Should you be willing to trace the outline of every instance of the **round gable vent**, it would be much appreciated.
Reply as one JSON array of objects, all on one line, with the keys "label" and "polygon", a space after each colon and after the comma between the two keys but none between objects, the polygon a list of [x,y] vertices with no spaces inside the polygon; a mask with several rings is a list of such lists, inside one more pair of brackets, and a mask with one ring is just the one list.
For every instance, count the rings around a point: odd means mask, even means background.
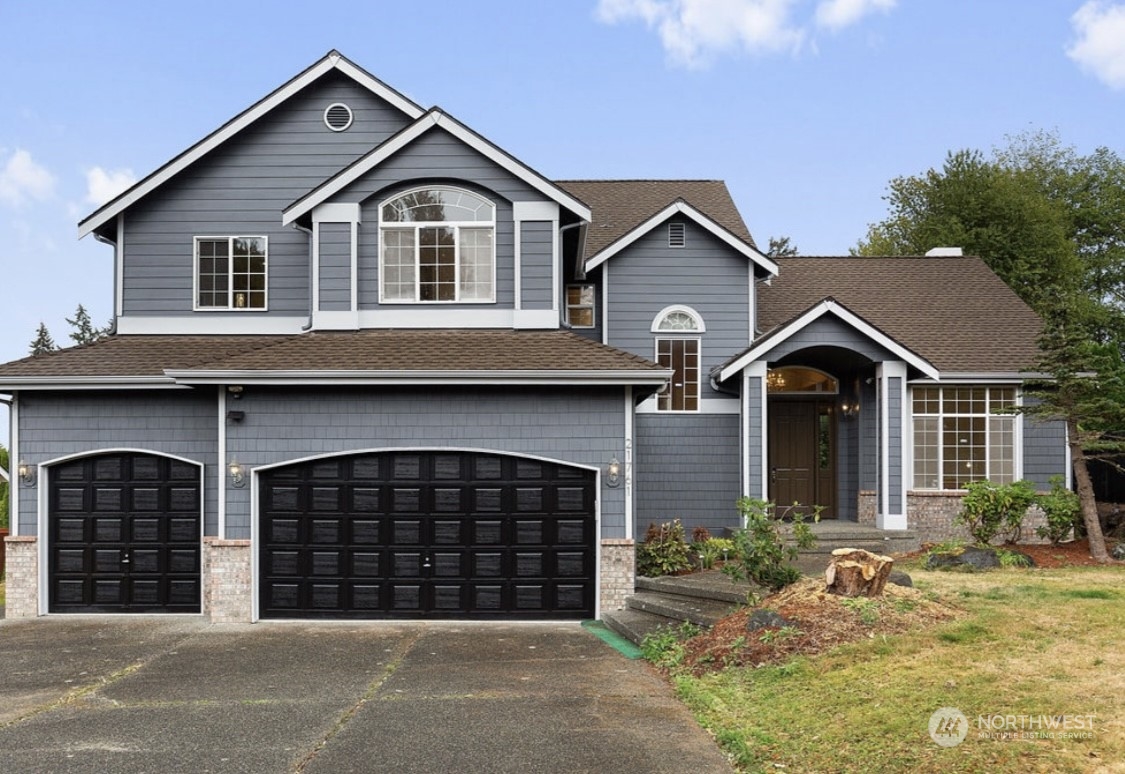
[{"label": "round gable vent", "polygon": [[334,131],[340,132],[349,128],[353,121],[353,114],[351,108],[345,104],[341,103],[335,103],[326,108],[324,115],[324,120],[327,127]]}]

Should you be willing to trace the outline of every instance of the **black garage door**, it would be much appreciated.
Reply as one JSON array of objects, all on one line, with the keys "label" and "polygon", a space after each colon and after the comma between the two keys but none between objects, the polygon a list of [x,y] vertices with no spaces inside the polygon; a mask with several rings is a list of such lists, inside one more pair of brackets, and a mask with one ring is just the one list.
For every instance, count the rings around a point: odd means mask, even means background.
[{"label": "black garage door", "polygon": [[589,618],[593,616],[595,588],[595,489],[593,472],[536,460],[488,453],[412,451],[329,458],[267,471],[261,478],[260,571],[260,615],[264,618],[419,618],[423,617],[525,619]]},{"label": "black garage door", "polygon": [[79,459],[52,467],[49,474],[49,611],[54,612],[157,612],[200,613],[200,467],[169,458],[139,453],[117,453]]}]

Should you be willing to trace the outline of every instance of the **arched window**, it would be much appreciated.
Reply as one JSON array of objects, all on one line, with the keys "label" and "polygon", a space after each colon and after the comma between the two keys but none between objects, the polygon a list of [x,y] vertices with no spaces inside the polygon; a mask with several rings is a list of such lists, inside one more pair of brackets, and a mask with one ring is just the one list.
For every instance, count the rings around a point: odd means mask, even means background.
[{"label": "arched window", "polygon": [[657,395],[657,410],[662,411],[698,411],[700,392],[700,337],[689,335],[703,333],[705,329],[702,317],[691,307],[677,305],[667,307],[655,316],[651,331],[658,334],[655,343],[656,359],[659,364],[673,372],[672,378]]},{"label": "arched window", "polygon": [[838,381],[830,375],[816,369],[796,366],[788,366],[769,370],[767,377],[767,391],[772,394],[776,393],[807,394],[837,394],[839,390]]},{"label": "arched window", "polygon": [[491,302],[495,300],[495,205],[477,194],[457,188],[435,186],[409,190],[381,204],[380,301],[390,303],[443,302]]}]

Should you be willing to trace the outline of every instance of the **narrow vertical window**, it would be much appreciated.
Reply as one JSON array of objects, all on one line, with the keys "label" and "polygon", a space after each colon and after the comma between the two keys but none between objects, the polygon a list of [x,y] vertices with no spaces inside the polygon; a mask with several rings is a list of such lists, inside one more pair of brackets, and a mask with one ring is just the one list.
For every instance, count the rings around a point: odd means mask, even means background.
[{"label": "narrow vertical window", "polygon": [[661,311],[653,321],[652,331],[658,335],[655,343],[657,363],[672,372],[672,378],[657,395],[657,411],[680,412],[699,411],[701,365],[700,358],[700,337],[687,335],[704,333],[703,320],[692,308],[684,306],[672,306]]},{"label": "narrow vertical window", "polygon": [[567,285],[566,321],[573,328],[590,328],[595,327],[595,286],[591,284]]}]

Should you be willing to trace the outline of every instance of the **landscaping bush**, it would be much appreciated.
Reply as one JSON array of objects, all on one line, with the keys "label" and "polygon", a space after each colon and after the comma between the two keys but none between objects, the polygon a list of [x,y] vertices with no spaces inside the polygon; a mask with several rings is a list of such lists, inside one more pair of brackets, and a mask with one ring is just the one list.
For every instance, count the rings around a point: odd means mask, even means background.
[{"label": "landscaping bush", "polygon": [[647,577],[656,577],[678,573],[693,568],[689,556],[689,547],[685,540],[683,524],[678,519],[661,525],[649,524],[644,541],[637,547],[637,574]]},{"label": "landscaping bush", "polygon": [[1049,540],[1055,546],[1070,535],[1081,516],[1081,503],[1078,495],[1065,487],[1062,476],[1053,476],[1051,480],[1051,490],[1046,494],[1038,496],[1036,502],[1043,511],[1046,519],[1046,525],[1035,528],[1039,537]]},{"label": "landscaping bush", "polygon": [[700,564],[704,569],[712,569],[717,561],[726,559],[735,551],[735,543],[731,539],[709,537],[704,540],[695,542],[692,547],[698,556]]},{"label": "landscaping bush", "polygon": [[[796,559],[800,549],[811,548],[815,543],[815,538],[802,513],[794,511],[792,515],[793,534],[795,545],[787,546],[781,533],[775,503],[745,497],[739,499],[737,505],[745,527],[735,532],[733,558],[724,565],[723,572],[738,580],[748,580],[776,591],[800,579],[802,573],[790,563]],[[814,510],[813,521],[819,521],[820,507]]]},{"label": "landscaping bush", "polygon": [[962,509],[955,519],[955,523],[964,524],[975,542],[980,545],[987,545],[998,536],[1006,543],[1014,543],[1019,540],[1022,529],[1022,522],[1029,507],[1037,501],[1034,485],[1027,481],[1021,480],[1008,484],[1002,485],[987,481],[972,482],[967,485],[968,492],[962,500]]}]

